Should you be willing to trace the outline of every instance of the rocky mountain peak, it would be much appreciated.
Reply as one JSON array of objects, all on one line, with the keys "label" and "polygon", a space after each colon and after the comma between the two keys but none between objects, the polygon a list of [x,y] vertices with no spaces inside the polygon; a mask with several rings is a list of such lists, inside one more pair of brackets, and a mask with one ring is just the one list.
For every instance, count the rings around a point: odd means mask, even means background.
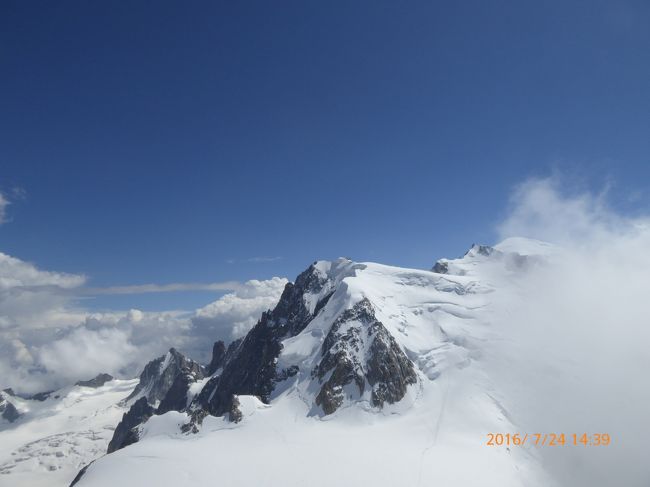
[{"label": "rocky mountain peak", "polygon": [[138,427],[149,419],[154,413],[154,409],[147,401],[146,397],[142,396],[131,407],[128,412],[124,414],[121,421],[116,428],[108,447],[107,453],[111,453],[117,450],[125,447],[138,441],[139,437]]},{"label": "rocky mountain peak", "polygon": [[4,392],[0,392],[0,417],[5,420],[11,423],[15,422],[21,415],[14,405],[9,399],[10,394]]},{"label": "rocky mountain peak", "polygon": [[[385,402],[393,403],[402,399],[406,392],[407,386],[416,382],[417,377],[413,363],[409,360],[388,330],[376,317],[372,304],[368,299],[364,298],[352,307],[344,311],[333,324],[321,347],[321,360],[312,372],[312,376],[318,379],[321,387],[315,399],[315,405],[322,407],[324,414],[330,414],[340,407],[346,396],[360,399],[369,388],[371,405],[381,408]],[[357,387],[350,390],[350,384]]]},{"label": "rocky mountain peak", "polygon": [[204,371],[201,365],[185,356],[173,347],[166,354],[153,360],[146,365],[140,376],[140,380],[134,391],[124,400],[127,404],[132,402],[131,407],[117,427],[109,446],[108,453],[138,441],[139,436],[139,426],[155,414],[162,414],[173,410],[180,411],[185,409],[189,403],[188,394],[190,385],[204,377]]},{"label": "rocky mountain peak", "polygon": [[[331,262],[318,260],[300,274],[293,283],[287,284],[275,308],[263,313],[258,322],[245,337],[226,346],[221,340],[214,343],[212,359],[205,372],[210,378],[193,399],[188,397],[189,385],[204,377],[201,367],[173,349],[148,364],[140,375],[140,382],[128,400],[139,399],[132,414],[126,415],[116,434],[130,441],[137,441],[138,429],[136,419],[146,420],[153,414],[161,414],[173,410],[187,412],[191,421],[181,430],[194,432],[207,414],[239,420],[237,401],[240,396],[255,396],[263,403],[269,403],[277,384],[295,376],[297,381],[318,392],[313,397],[315,412],[332,414],[347,400],[362,400],[377,408],[403,399],[409,385],[416,383],[417,375],[414,366],[386,326],[377,318],[373,302],[367,298],[353,298],[349,284],[341,285],[346,278],[355,276],[368,266],[343,259]],[[279,359],[287,341],[317,336],[304,330],[317,318],[321,319],[316,326],[324,332],[319,353],[308,361]],[[123,444],[123,439],[117,438],[115,444]]]},{"label": "rocky mountain peak", "polygon": [[300,334],[328,302],[337,286],[345,275],[352,274],[358,266],[346,259],[339,259],[333,262],[317,261],[312,264],[296,278],[295,282],[287,284],[275,308],[264,313],[253,329],[237,344],[234,350],[229,349],[223,362],[223,371],[219,377],[213,377],[203,389],[194,407],[203,409],[214,415],[223,415],[231,410],[233,398],[238,395],[256,395],[264,402],[268,402],[277,381],[297,372],[294,367],[289,371],[276,371],[277,359],[282,349],[282,340]]},{"label": "rocky mountain peak", "polygon": [[202,366],[196,362],[186,357],[174,348],[171,348],[166,354],[153,360],[146,365],[140,376],[140,382],[133,392],[125,401],[129,402],[144,396],[150,405],[157,405],[164,400],[166,396],[176,381],[187,385],[191,382],[203,378],[204,372]]},{"label": "rocky mountain peak", "polygon": [[471,248],[464,255],[472,257],[479,255],[487,257],[498,251],[493,247],[486,245],[472,244]]}]

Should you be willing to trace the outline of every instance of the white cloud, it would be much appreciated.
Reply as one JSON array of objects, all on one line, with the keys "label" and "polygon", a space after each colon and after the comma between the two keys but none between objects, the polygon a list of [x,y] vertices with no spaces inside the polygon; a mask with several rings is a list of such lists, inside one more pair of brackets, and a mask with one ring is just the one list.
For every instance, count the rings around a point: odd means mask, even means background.
[{"label": "white cloud", "polygon": [[498,230],[502,237],[528,237],[551,242],[573,246],[584,245],[627,232],[636,222],[628,220],[618,215],[608,207],[606,197],[607,193],[606,189],[597,194],[586,192],[573,194],[569,197],[563,194],[561,181],[557,178],[527,180],[516,188],[511,197],[510,212],[505,220],[499,225]]},{"label": "white cloud", "polygon": [[130,340],[128,331],[105,327],[95,330],[84,327],[78,327],[62,338],[37,349],[39,364],[43,366],[48,373],[56,376],[56,380],[62,383],[72,383],[83,377],[90,378],[102,372],[107,372],[119,376],[129,364],[130,359],[137,357],[139,353],[138,349]]},{"label": "white cloud", "polygon": [[237,291],[225,295],[217,300],[198,310],[192,320],[194,328],[203,330],[203,333],[209,333],[227,342],[244,336],[255,324],[263,312],[275,306],[288,280],[283,278],[275,277],[265,281],[252,280],[247,282]]},{"label": "white cloud", "polygon": [[508,340],[494,343],[486,361],[499,388],[505,391],[514,417],[520,420],[519,427],[526,432],[609,433],[613,439],[610,448],[583,447],[547,448],[539,450],[547,466],[558,478],[561,484],[579,487],[590,485],[647,486],[650,469],[642,457],[649,432],[647,414],[650,409],[650,383],[645,376],[650,367],[648,313],[646,304],[650,281],[650,218],[644,216],[632,218],[617,213],[608,204],[604,194],[562,192],[558,180],[531,180],[520,186],[513,195],[511,212],[500,227],[503,237],[521,235],[559,243],[563,249],[543,267],[536,267],[516,281],[502,283],[508,289],[497,302],[494,325]]},{"label": "white cloud", "polygon": [[34,361],[33,357],[24,343],[15,337],[10,343],[13,349],[14,353],[14,359],[16,363],[22,366],[28,365],[32,365]]},{"label": "white cloud", "polygon": [[61,290],[66,292],[79,287],[85,283],[85,276],[65,273],[44,271],[29,263],[4,254],[0,252],[0,329],[7,329],[17,327],[41,328],[67,325],[71,322],[77,322],[81,315],[74,307],[70,306],[69,299],[61,294]]},{"label": "white cloud", "polygon": [[[265,310],[274,306],[287,280],[278,278],[262,281],[197,284],[177,284],[91,288],[85,287],[86,276],[40,270],[28,262],[0,253],[0,388],[9,387],[25,392],[35,392],[58,387],[105,372],[120,376],[135,376],[145,363],[173,346],[204,362],[208,362],[213,342],[217,339],[231,340],[248,330]],[[99,313],[92,313],[77,304],[77,297],[92,294],[110,294],[198,290],[234,290],[196,312],[180,311],[146,312],[137,309]]]}]

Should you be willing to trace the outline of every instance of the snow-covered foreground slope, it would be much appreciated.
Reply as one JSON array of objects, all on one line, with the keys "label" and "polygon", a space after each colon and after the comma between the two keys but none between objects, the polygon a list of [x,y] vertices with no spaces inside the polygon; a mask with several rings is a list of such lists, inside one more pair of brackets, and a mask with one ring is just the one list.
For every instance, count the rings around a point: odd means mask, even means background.
[{"label": "snow-covered foreground slope", "polygon": [[235,487],[277,486],[290,487],[308,485],[318,487],[371,485],[380,486],[483,486],[487,487],[548,486],[533,457],[520,450],[492,449],[484,445],[483,432],[503,428],[507,421],[485,394],[479,394],[451,385],[458,378],[452,376],[423,391],[415,405],[406,405],[384,413],[375,414],[354,408],[348,408],[325,420],[308,416],[309,408],[287,396],[268,407],[249,395],[241,398],[244,420],[235,424],[221,418],[206,418],[198,435],[171,433],[187,419],[184,414],[175,412],[152,418],[146,425],[145,439],[100,459],[91,466],[77,485],[101,487],[154,485],[163,486],[224,485]]},{"label": "snow-covered foreground slope", "polygon": [[348,261],[316,262],[287,287],[276,309],[265,314],[246,338],[230,347],[213,375],[188,388],[180,384],[174,393],[183,392],[177,410],[144,414],[133,436],[137,441],[91,464],[77,485],[84,487],[157,485],[168,486],[221,484],[232,486],[350,486],[362,483],[377,486],[552,486],[531,449],[486,446],[487,434],[517,431],[481,362],[484,343],[495,338],[490,323],[490,304],[501,280],[540,262],[553,249],[541,243],[514,239],[494,248],[475,246],[461,259],[438,261],[435,272]]},{"label": "snow-covered foreground slope", "polygon": [[80,468],[104,454],[115,427],[125,411],[125,406],[118,405],[135,387],[137,380],[113,380],[97,388],[76,386],[68,387],[52,393],[43,401],[22,399],[13,395],[10,399],[21,415],[15,422],[0,421],[0,486],[23,487],[67,487]]}]

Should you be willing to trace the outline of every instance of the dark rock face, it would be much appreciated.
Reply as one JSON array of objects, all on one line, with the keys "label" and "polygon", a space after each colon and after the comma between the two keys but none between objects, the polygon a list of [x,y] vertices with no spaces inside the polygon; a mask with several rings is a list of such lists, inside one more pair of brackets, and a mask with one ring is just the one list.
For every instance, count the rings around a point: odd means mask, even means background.
[{"label": "dark rock face", "polygon": [[16,421],[21,415],[12,403],[7,400],[1,393],[0,395],[0,417],[12,423]]},{"label": "dark rock face", "polygon": [[473,244],[470,250],[468,253],[474,250],[479,254],[485,256],[489,256],[495,252],[496,252],[496,249],[490,246],[484,245]]},{"label": "dark rock face", "polygon": [[[501,258],[504,254],[493,247],[485,245],[473,244],[461,258],[468,257],[484,256],[485,257]],[[450,272],[448,259],[439,259],[434,265],[432,269],[433,272],[441,274],[449,274]]]},{"label": "dark rock face", "polygon": [[441,274],[447,274],[449,271],[448,267],[448,263],[443,261],[437,261],[434,265],[432,269],[433,272]]},{"label": "dark rock face", "polygon": [[408,385],[415,384],[417,380],[414,364],[408,358],[399,346],[394,338],[378,320],[374,332],[375,337],[370,349],[370,355],[367,364],[367,379],[372,388],[371,401],[374,406],[381,407],[386,403],[392,404],[401,400],[406,393]]},{"label": "dark rock face", "polygon": [[233,396],[231,403],[231,408],[229,412],[229,421],[236,423],[238,423],[243,419],[243,415],[240,409],[240,402],[238,396]]},{"label": "dark rock face", "polygon": [[88,469],[94,462],[94,460],[88,464],[83,467],[77,474],[71,483],[69,487],[74,487],[81,479]]},{"label": "dark rock face", "polygon": [[25,397],[25,399],[36,400],[42,402],[48,399],[50,396],[54,391],[45,391],[47,392],[42,392],[31,395],[32,396]]},{"label": "dark rock face", "polygon": [[189,374],[182,373],[177,375],[167,393],[160,403],[156,412],[156,414],[163,414],[169,411],[183,411],[187,406],[188,400],[187,396],[190,384],[196,381],[195,377]]},{"label": "dark rock face", "polygon": [[361,361],[356,355],[360,353],[363,342],[361,327],[349,327],[346,332],[341,332],[341,327],[349,322],[359,318],[361,307],[357,306],[345,312],[333,324],[321,347],[322,360],[311,374],[322,381],[327,373],[331,371],[330,377],[323,385],[315,400],[316,404],[322,407],[325,414],[332,414],[342,403],[344,398],[343,387],[354,382],[358,389],[360,395],[365,390],[365,379]]},{"label": "dark rock face", "polygon": [[240,346],[239,353],[225,366],[222,375],[211,386],[215,387],[214,391],[206,390],[208,401],[204,406],[211,414],[219,416],[230,410],[233,394],[257,395],[266,403],[273,388],[273,380],[275,376],[275,361],[281,350],[280,341],[283,331],[269,322],[272,320],[270,313],[265,313],[260,321],[249,333]]},{"label": "dark rock face", "polygon": [[[172,347],[167,354],[148,363],[140,376],[140,381],[138,385],[126,401],[139,397],[144,396],[150,404],[155,404],[166,399],[167,395],[174,385],[176,386],[173,392],[174,397],[168,398],[167,402],[177,404],[180,399],[182,386],[203,378],[203,368],[197,363],[187,358]],[[186,400],[187,387],[185,387],[183,400]],[[186,377],[175,381],[179,375]]]},{"label": "dark rock face", "polygon": [[325,339],[321,349],[322,360],[311,374],[322,382],[322,387],[315,399],[316,405],[320,406],[325,414],[331,414],[341,406],[345,397],[345,387],[354,383],[358,389],[359,395],[363,394],[367,383],[372,388],[371,401],[374,406],[381,407],[387,402],[391,404],[402,399],[406,392],[407,386],[416,382],[417,378],[414,366],[382,323],[377,320],[370,302],[364,299],[343,313],[334,323]]},{"label": "dark rock face", "polygon": [[213,346],[212,358],[210,363],[207,368],[207,372],[206,375],[210,376],[216,372],[219,368],[223,367],[225,356],[226,358],[226,349],[225,345],[223,341],[216,341]]},{"label": "dark rock face", "polygon": [[289,367],[280,371],[276,374],[276,382],[280,382],[285,380],[296,375],[299,371],[299,367],[297,365],[293,365]]},{"label": "dark rock face", "polygon": [[236,354],[243,341],[243,337],[238,339],[230,343],[226,351],[225,357],[224,357],[222,366],[225,366]]},{"label": "dark rock face", "polygon": [[121,421],[116,428],[108,447],[107,453],[111,453],[125,447],[138,441],[139,439],[138,427],[149,419],[154,413],[154,409],[147,401],[146,397],[140,397],[131,407],[128,412],[124,414]]},{"label": "dark rock face", "polygon": [[222,373],[219,378],[213,378],[204,388],[198,399],[199,405],[211,414],[218,416],[230,412],[234,395],[255,395],[267,403],[278,379],[275,362],[281,351],[281,340],[300,333],[324,306],[331,296],[330,294],[317,303],[313,312],[308,309],[303,296],[308,293],[316,294],[322,291],[328,280],[312,265],[297,277],[296,282],[287,284],[277,305],[272,311],[265,312],[257,324],[240,343],[229,359],[225,360]]},{"label": "dark rock face", "polygon": [[112,381],[114,378],[110,375],[105,373],[101,373],[94,378],[89,380],[83,381],[79,381],[74,385],[78,386],[96,388],[102,387],[106,383]]},{"label": "dark rock face", "polygon": [[201,425],[206,416],[208,416],[208,412],[204,409],[197,409],[190,412],[190,418],[189,422],[181,426],[181,433],[198,433],[199,429],[198,427]]},{"label": "dark rock face", "polygon": [[108,453],[124,447],[138,441],[138,427],[149,419],[153,414],[163,414],[169,411],[184,411],[187,407],[189,386],[194,382],[204,377],[202,367],[173,348],[167,354],[148,363],[140,376],[140,381],[138,385],[125,401],[137,399],[117,427],[108,448]]}]

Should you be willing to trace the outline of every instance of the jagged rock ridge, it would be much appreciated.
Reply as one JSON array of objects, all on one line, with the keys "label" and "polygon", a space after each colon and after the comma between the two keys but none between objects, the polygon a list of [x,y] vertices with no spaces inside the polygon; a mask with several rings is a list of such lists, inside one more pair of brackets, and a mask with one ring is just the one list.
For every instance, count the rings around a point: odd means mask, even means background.
[{"label": "jagged rock ridge", "polygon": [[406,392],[407,386],[416,382],[417,378],[414,366],[382,323],[377,320],[371,302],[364,298],[350,309],[345,310],[332,326],[322,345],[322,360],[314,370],[313,375],[318,378],[322,386],[315,400],[316,404],[322,407],[325,414],[332,414],[343,403],[345,387],[353,382],[358,389],[359,396],[363,394],[367,383],[371,389],[371,402],[373,406],[382,407],[385,402],[393,403],[402,399]]},{"label": "jagged rock ridge", "polygon": [[122,420],[117,426],[108,448],[108,453],[124,447],[139,440],[139,426],[155,414],[162,414],[173,410],[180,411],[186,409],[188,402],[189,385],[204,377],[203,366],[186,357],[172,347],[167,354],[157,358],[147,364],[140,376],[140,380],[134,391],[124,400],[127,404],[131,401],[135,400],[128,412],[124,414]]},{"label": "jagged rock ridge", "polygon": [[107,453],[111,453],[117,450],[139,441],[139,433],[138,429],[140,425],[147,421],[154,413],[154,409],[147,401],[146,397],[143,396],[132,405],[128,412],[124,414],[121,421],[116,428],[113,436],[108,446]]},{"label": "jagged rock ridge", "polygon": [[[144,396],[150,405],[156,405],[165,400],[168,393],[172,387],[176,385],[174,392],[179,395],[183,385],[188,385],[198,379],[202,379],[204,375],[202,366],[196,362],[186,357],[172,347],[167,354],[149,362],[145,367],[140,376],[140,381],[133,393],[125,400],[128,402],[140,397]],[[168,401],[175,401],[177,398],[169,398]]]},{"label": "jagged rock ridge", "polygon": [[[296,282],[287,284],[276,307],[271,311],[265,312],[257,324],[238,345],[228,360],[224,360],[223,371],[219,377],[211,379],[198,397],[195,408],[202,408],[214,415],[222,415],[232,410],[234,396],[239,395],[256,395],[264,402],[268,402],[277,380],[287,372],[276,370],[276,360],[282,349],[281,342],[284,338],[300,333],[325,305],[331,296],[330,287],[332,283],[324,273],[320,271],[315,263],[297,277]],[[324,296],[313,303],[308,298],[323,295]]]},{"label": "jagged rock ridge", "polygon": [[[295,282],[287,284],[275,308],[264,313],[258,322],[245,337],[226,346],[220,340],[214,344],[212,359],[204,373],[210,378],[188,407],[188,394],[190,384],[204,377],[202,367],[173,349],[165,356],[150,362],[142,372],[139,384],[126,401],[140,398],[117,429],[110,448],[119,448],[138,439],[138,425],[153,415],[175,410],[187,412],[191,419],[182,431],[195,431],[206,415],[226,416],[237,422],[242,419],[237,396],[255,396],[265,403],[269,403],[276,384],[300,374],[300,363],[277,364],[283,349],[283,341],[299,335],[322,312],[339,289],[346,297],[346,286],[340,287],[346,276],[351,276],[366,266],[342,259],[335,262],[316,262],[298,276]],[[326,333],[320,352],[314,363],[300,377],[318,383],[318,392],[313,398],[314,404],[325,414],[335,413],[347,396],[351,399],[365,397],[374,408],[401,401],[409,385],[418,382],[414,365],[388,330],[377,318],[371,301],[366,298],[351,303],[339,311],[342,302],[337,302],[325,321]]]}]

